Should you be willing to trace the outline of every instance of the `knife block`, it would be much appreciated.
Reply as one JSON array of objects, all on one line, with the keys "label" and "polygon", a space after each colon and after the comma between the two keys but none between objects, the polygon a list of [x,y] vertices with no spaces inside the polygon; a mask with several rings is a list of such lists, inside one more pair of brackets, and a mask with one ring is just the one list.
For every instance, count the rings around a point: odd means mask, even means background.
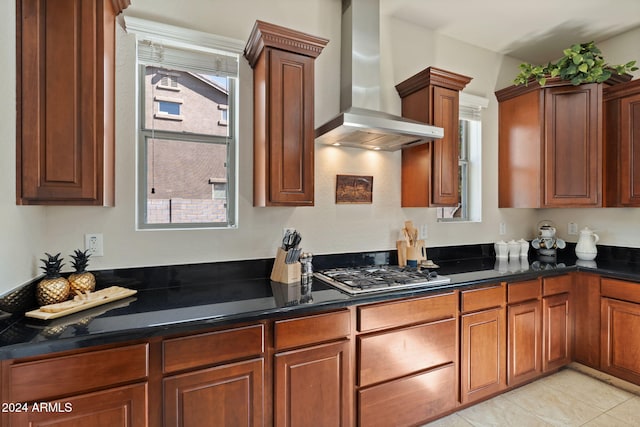
[{"label": "knife block", "polygon": [[299,282],[301,281],[301,265],[299,261],[286,265],[285,260],[288,252],[279,247],[277,253],[272,270],[270,278],[273,281],[288,284]]}]

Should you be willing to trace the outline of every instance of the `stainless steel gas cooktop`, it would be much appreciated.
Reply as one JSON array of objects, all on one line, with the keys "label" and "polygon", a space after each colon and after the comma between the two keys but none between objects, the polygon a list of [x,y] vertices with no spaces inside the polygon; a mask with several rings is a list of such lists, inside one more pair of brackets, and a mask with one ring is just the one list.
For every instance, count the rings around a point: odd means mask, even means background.
[{"label": "stainless steel gas cooktop", "polygon": [[329,269],[316,272],[314,276],[323,281],[352,295],[364,293],[381,292],[399,289],[440,286],[450,282],[450,278],[438,275],[436,272],[418,268],[383,265],[384,266],[372,266]]}]

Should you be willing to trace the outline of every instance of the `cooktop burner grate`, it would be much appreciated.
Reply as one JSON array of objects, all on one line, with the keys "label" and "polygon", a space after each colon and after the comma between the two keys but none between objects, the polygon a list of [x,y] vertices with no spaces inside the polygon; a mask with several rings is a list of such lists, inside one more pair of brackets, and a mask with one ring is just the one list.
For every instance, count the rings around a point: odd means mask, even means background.
[{"label": "cooktop burner grate", "polygon": [[388,266],[367,266],[363,267],[338,268],[319,271],[314,274],[317,278],[350,294],[356,294],[426,286],[431,287],[442,285],[450,282],[449,277],[439,276],[435,272],[424,269],[408,267]]}]

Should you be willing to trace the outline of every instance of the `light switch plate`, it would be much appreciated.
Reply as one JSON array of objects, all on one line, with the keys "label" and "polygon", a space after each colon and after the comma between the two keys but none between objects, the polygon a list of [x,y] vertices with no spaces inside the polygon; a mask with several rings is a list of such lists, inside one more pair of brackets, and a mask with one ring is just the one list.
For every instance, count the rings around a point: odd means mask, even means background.
[{"label": "light switch plate", "polygon": [[578,227],[577,223],[573,222],[569,222],[568,225],[568,234],[571,235],[577,235],[578,233]]}]

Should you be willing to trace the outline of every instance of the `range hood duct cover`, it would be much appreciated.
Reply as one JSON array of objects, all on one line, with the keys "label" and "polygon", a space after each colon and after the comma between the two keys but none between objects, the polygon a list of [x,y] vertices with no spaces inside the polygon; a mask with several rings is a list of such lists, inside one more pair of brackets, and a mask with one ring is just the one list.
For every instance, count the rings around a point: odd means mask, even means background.
[{"label": "range hood duct cover", "polygon": [[420,122],[381,112],[380,91],[380,71],[379,0],[342,0],[341,73],[341,113],[330,121],[316,129],[316,142],[362,148],[394,151],[408,145],[415,145],[435,139],[443,138],[444,132],[442,128],[428,125]]}]

